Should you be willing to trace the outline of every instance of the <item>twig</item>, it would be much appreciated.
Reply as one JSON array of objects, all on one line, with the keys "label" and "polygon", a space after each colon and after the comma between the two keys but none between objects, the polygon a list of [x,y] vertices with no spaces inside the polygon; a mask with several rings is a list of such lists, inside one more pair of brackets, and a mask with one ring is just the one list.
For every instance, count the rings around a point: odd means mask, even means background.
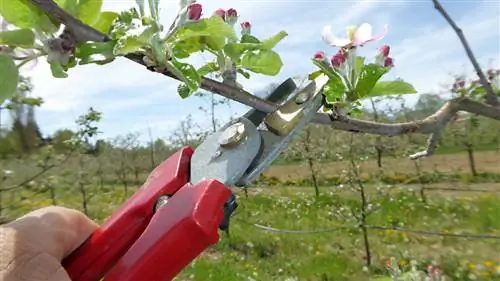
[{"label": "twig", "polygon": [[457,26],[457,25],[438,0],[432,0],[434,7],[445,19],[451,27],[455,32],[462,44],[470,61],[472,64],[477,74],[482,85],[485,89],[486,93],[484,96],[486,103],[495,106],[500,106],[500,103],[497,98],[495,94],[491,85],[486,78],[469,45],[463,33],[462,29]]}]

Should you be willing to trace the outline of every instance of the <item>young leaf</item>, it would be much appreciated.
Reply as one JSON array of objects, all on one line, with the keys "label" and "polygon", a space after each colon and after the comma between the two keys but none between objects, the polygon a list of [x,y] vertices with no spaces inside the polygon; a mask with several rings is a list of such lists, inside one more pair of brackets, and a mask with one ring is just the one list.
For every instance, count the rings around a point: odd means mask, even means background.
[{"label": "young leaf", "polygon": [[269,38],[262,41],[262,47],[265,49],[271,50],[272,49],[282,40],[289,35],[284,31],[280,31],[279,33]]},{"label": "young leaf", "polygon": [[48,33],[54,33],[58,31],[58,27],[53,24],[47,15],[36,6],[29,1],[21,0],[2,0],[0,6],[0,14],[5,20],[11,24],[23,29],[34,29],[42,31]]},{"label": "young leaf", "polygon": [[365,57],[357,56],[355,62],[354,69],[354,73],[355,71],[354,77],[356,77],[356,81],[353,81],[354,84],[357,83],[357,79],[359,79],[359,76],[362,71],[364,67],[365,59]]},{"label": "young leaf", "polygon": [[332,80],[336,81],[337,79],[341,81],[343,81],[340,74],[334,69],[329,65],[324,62],[315,60],[313,60],[313,64],[315,64],[319,69],[320,67],[320,71],[326,75]]},{"label": "young leaf", "polygon": [[92,27],[105,34],[108,34],[110,30],[115,19],[119,16],[118,14],[114,12],[107,11],[99,14],[98,18],[94,24],[93,23]]},{"label": "young leaf", "polygon": [[242,35],[240,42],[243,43],[261,43],[259,39],[253,36],[248,34],[243,34],[245,35]]},{"label": "young leaf", "polygon": [[346,90],[345,86],[343,82],[339,77],[335,76],[331,77],[328,78],[330,78],[326,85],[324,86],[323,91],[327,103],[330,104],[338,103],[342,98]]},{"label": "young leaf", "polygon": [[[174,59],[168,61],[167,66],[168,70],[169,70],[175,75],[181,79],[186,85],[190,91],[183,90],[181,97],[185,98],[189,96],[198,90],[201,82],[201,78],[197,71],[192,65],[180,62]],[[178,92],[181,94],[181,91]]]},{"label": "young leaf", "polygon": [[206,64],[205,65],[198,69],[198,73],[200,76],[204,76],[208,74],[219,70],[216,64],[212,62],[210,62]]},{"label": "young leaf", "polygon": [[369,94],[369,96],[374,96],[393,95],[408,94],[412,94],[417,93],[416,89],[410,84],[402,80],[396,80],[394,81],[381,81],[377,83]]},{"label": "young leaf", "polygon": [[0,45],[6,45],[18,47],[27,48],[33,47],[33,46],[35,42],[35,34],[29,29],[16,29],[18,30],[6,31],[0,32]]},{"label": "young leaf", "polygon": [[135,52],[139,51],[143,46],[147,45],[150,39],[158,30],[154,26],[141,27],[143,29],[130,31],[129,34],[119,39],[114,47],[114,52],[113,50],[114,55],[124,55]]},{"label": "young leaf", "polygon": [[366,97],[371,92],[378,81],[381,77],[389,71],[389,69],[383,66],[371,63],[367,65],[362,69],[360,74],[355,88],[356,96],[350,97],[348,101],[353,101],[357,99]]},{"label": "young leaf", "polygon": [[224,46],[224,53],[228,56],[234,60],[238,60],[243,53],[247,51],[252,51],[262,49],[262,44],[258,43],[229,43]]},{"label": "young leaf", "polygon": [[100,15],[101,7],[102,9],[103,0],[79,0],[78,4],[76,8],[77,18],[81,20],[82,22],[92,26],[98,19]]},{"label": "young leaf", "polygon": [[49,62],[51,71],[54,78],[67,78],[68,76],[68,75],[65,71],[60,61],[54,60]]},{"label": "young leaf", "polygon": [[253,72],[272,76],[277,75],[280,71],[283,65],[283,63],[279,55],[275,52],[271,50],[262,50],[254,52],[247,52],[242,55],[241,60],[241,67]]},{"label": "young leaf", "polygon": [[247,72],[239,68],[237,70],[238,74],[239,73],[244,77],[247,79],[250,79],[250,73]]},{"label": "young leaf", "polygon": [[10,56],[0,53],[0,74],[1,72],[0,79],[0,105],[7,99],[11,98],[16,92],[19,79],[19,71],[14,61]]},{"label": "young leaf", "polygon": [[324,73],[320,70],[317,71],[313,72],[308,75],[308,79],[311,80],[313,80],[320,76],[320,75]]},{"label": "young leaf", "polygon": [[[236,41],[237,39],[233,28],[227,24],[219,17],[214,17],[207,19],[203,19],[197,22],[187,24],[174,33],[169,36],[167,42],[176,44],[192,38],[197,38],[197,44],[205,44],[203,43],[211,44],[213,49],[218,50],[222,49],[226,42],[226,38]],[[206,36],[206,39],[202,40],[200,39]]]},{"label": "young leaf", "polygon": [[106,42],[88,42],[84,43],[78,47],[76,54],[77,57],[81,59],[79,63],[81,65],[92,63],[100,63],[98,64],[108,63],[114,60],[113,50],[115,42],[111,41]]}]

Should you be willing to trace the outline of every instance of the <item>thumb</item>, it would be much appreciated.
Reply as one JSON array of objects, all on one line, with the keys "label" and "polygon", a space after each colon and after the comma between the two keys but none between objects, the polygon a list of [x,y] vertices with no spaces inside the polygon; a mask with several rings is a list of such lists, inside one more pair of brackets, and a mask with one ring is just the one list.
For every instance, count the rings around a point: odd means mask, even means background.
[{"label": "thumb", "polygon": [[70,280],[65,278],[59,279],[53,277],[66,275],[61,265],[61,260],[81,245],[98,226],[81,212],[63,207],[47,207],[32,212],[10,223],[0,226],[0,276],[0,280]]}]

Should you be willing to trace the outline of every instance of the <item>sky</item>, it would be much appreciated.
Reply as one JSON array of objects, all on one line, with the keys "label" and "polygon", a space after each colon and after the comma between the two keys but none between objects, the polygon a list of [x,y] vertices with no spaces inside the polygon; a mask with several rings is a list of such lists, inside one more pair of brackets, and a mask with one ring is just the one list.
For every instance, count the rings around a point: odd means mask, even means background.
[{"label": "sky", "polygon": [[[259,38],[265,38],[283,30],[290,35],[276,47],[285,65],[279,75],[272,77],[253,74],[250,80],[239,78],[239,82],[250,92],[259,92],[271,83],[280,83],[290,76],[307,74],[315,69],[309,60],[313,54],[320,50],[332,55],[337,51],[321,40],[321,31],[325,25],[330,24],[337,35],[345,37],[345,27],[369,22],[376,33],[382,31],[383,25],[388,23],[389,33],[382,41],[364,46],[361,52],[369,59],[375,55],[377,48],[384,44],[390,44],[395,65],[387,79],[399,77],[413,84],[420,94],[441,91],[444,83],[450,83],[451,74],[472,73],[470,64],[456,34],[434,8],[431,0],[340,1],[332,0],[289,0],[285,1],[267,0],[201,0],[205,16],[210,16],[216,8],[234,8],[239,12],[241,21],[249,20],[252,24],[252,33]],[[61,128],[75,128],[74,120],[91,106],[104,114],[99,127],[103,138],[110,138],[128,133],[138,133],[144,141],[149,138],[148,133],[149,128],[154,137],[167,137],[190,113],[194,121],[209,129],[209,121],[206,114],[198,108],[207,105],[206,101],[193,97],[183,100],[177,95],[176,88],[179,82],[159,74],[147,71],[143,67],[125,59],[119,59],[105,66],[90,65],[77,67],[69,71],[69,77],[64,79],[53,78],[47,64],[42,61],[33,69],[23,72],[24,76],[30,76],[34,84],[32,95],[42,97],[45,102],[37,112],[37,119],[44,134],[48,135]],[[451,16],[463,30],[480,64],[485,68],[490,64],[498,68],[500,64],[500,2],[492,0],[442,0],[443,4]],[[168,28],[177,11],[177,1],[160,1],[162,23]],[[104,0],[103,10],[121,11],[135,5],[135,0]],[[229,107],[221,107],[217,115],[222,119],[247,111],[246,107],[234,103]],[[212,59],[208,54],[191,58],[192,64],[199,65]],[[414,103],[418,98],[417,94],[408,98],[409,103]]]}]

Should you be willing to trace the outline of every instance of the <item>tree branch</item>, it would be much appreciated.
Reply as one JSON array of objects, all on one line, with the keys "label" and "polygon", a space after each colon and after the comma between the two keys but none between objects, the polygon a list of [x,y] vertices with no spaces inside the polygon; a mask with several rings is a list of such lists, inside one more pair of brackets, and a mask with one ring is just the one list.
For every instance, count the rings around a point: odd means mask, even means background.
[{"label": "tree branch", "polygon": [[[495,107],[494,103],[484,104],[465,98],[457,98],[449,101],[435,113],[421,120],[394,124],[387,124],[356,119],[352,119],[347,116],[335,114],[316,113],[312,120],[314,123],[330,125],[335,129],[352,132],[373,134],[387,136],[393,136],[414,133],[430,134],[427,150],[410,155],[411,160],[432,155],[435,150],[439,138],[444,127],[451,121],[458,111],[464,111],[494,119],[500,120],[500,108]],[[51,0],[31,0],[32,2],[72,31],[78,42],[93,41],[99,42],[109,40],[107,36],[78,20],[74,18]],[[202,89],[215,93],[267,113],[277,110],[277,104],[262,99],[244,90],[204,77],[201,84]],[[126,58],[144,66],[143,55],[138,53],[126,54]],[[485,82],[485,90],[491,88],[478,66],[478,74]],[[160,74],[179,80],[181,80],[167,70]],[[471,52],[470,58],[476,66],[477,64]],[[466,50],[471,51],[464,39]],[[457,26],[459,37],[463,37]]]},{"label": "tree branch", "polygon": [[346,116],[340,116],[334,117],[320,114],[321,118],[317,120],[317,123],[332,125],[335,129],[347,131],[365,133],[388,136],[394,136],[415,133],[430,134],[427,150],[415,153],[409,157],[412,159],[416,159],[432,155],[437,147],[437,142],[443,130],[449,122],[453,120],[456,115],[459,111],[465,111],[470,113],[479,115],[497,120],[500,120],[500,109],[483,103],[477,102],[467,98],[456,98],[447,102],[435,113],[423,119],[410,122],[387,124],[350,118]]},{"label": "tree branch", "polygon": [[484,88],[486,92],[484,96],[486,103],[495,106],[500,106],[500,103],[494,92],[492,87],[485,76],[470,47],[467,40],[464,35],[462,30],[457,25],[438,0],[432,0],[434,7],[445,19],[457,35],[463,46],[469,59],[473,66],[479,78],[481,84]]}]

